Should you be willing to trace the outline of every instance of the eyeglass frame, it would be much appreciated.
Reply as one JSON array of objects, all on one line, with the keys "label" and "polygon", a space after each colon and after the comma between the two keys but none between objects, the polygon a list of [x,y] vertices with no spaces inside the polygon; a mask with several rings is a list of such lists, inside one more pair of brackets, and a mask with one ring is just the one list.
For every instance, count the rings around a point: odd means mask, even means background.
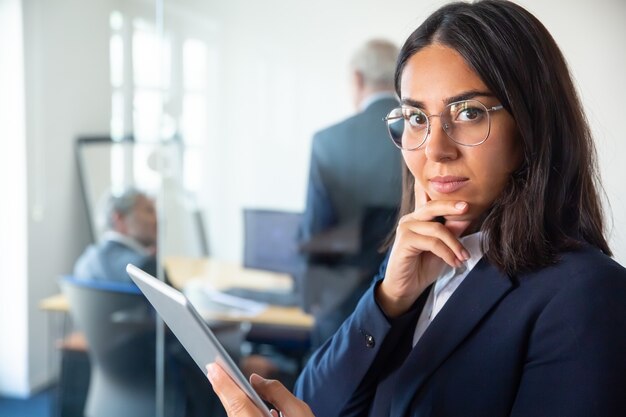
[{"label": "eyeglass frame", "polygon": [[[440,121],[445,110],[455,105],[473,101],[478,103],[484,107],[487,113],[488,129],[485,138],[481,141],[475,144],[466,144],[458,142],[450,136],[442,124],[442,129],[448,138],[456,144],[461,146],[474,147],[481,145],[488,139],[491,131],[491,118],[490,113],[500,110],[504,108],[502,104],[490,107],[488,107],[479,100],[472,98],[453,102],[446,105],[442,111],[438,114],[428,114],[422,109],[408,105],[402,105],[391,110],[383,119],[386,125],[389,137],[395,146],[401,150],[410,151],[414,151],[420,149],[426,142],[431,132],[431,125],[430,117],[439,117]],[[405,108],[409,108],[418,110],[426,116],[427,124],[426,132],[422,141],[419,145],[413,148],[404,148],[397,144],[391,133],[388,121],[391,120],[388,115],[398,109],[403,109]],[[399,117],[395,117],[392,119],[405,119],[404,115]]]}]

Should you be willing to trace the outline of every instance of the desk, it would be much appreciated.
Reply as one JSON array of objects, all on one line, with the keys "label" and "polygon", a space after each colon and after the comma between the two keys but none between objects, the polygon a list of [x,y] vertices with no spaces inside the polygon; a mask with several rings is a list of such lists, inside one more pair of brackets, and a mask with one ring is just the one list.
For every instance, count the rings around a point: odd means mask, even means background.
[{"label": "desk", "polygon": [[[192,281],[205,281],[217,289],[222,290],[234,287],[242,287],[260,290],[287,291],[292,290],[293,280],[288,274],[244,268],[234,262],[220,261],[208,258],[167,257],[164,263],[169,279],[175,288],[183,288]],[[243,321],[255,324],[278,326],[293,327],[304,329],[313,328],[314,320],[313,316],[307,314],[297,307],[291,307],[269,306],[266,310],[254,316],[241,317],[215,314],[208,314],[208,319],[224,321]]]},{"label": "desk", "polygon": [[44,311],[56,312],[60,312],[65,313],[69,311],[69,305],[65,295],[61,294],[57,294],[40,300],[39,304],[39,308]]},{"label": "desk", "polygon": [[[182,288],[192,280],[205,280],[218,289],[225,289],[236,286],[257,289],[290,290],[293,283],[291,277],[285,274],[243,268],[235,263],[219,261],[206,258],[169,257],[164,260],[169,279],[176,288]],[[256,324],[291,327],[306,329],[312,328],[314,321],[313,316],[306,314],[298,307],[289,307],[269,306],[266,310],[254,316],[236,316],[213,314],[208,315],[211,320],[234,322],[248,322]],[[68,312],[70,308],[64,294],[58,294],[39,301],[39,308],[46,311]]]}]

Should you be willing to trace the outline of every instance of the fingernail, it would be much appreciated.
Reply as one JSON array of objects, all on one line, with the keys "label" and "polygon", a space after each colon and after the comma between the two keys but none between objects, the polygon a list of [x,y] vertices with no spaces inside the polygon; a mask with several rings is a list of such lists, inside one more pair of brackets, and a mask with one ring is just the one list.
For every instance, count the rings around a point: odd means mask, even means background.
[{"label": "fingernail", "polygon": [[459,210],[463,210],[467,207],[467,203],[465,202],[458,202],[455,204],[455,208]]},{"label": "fingernail", "polygon": [[470,258],[471,257],[469,252],[465,249],[463,249],[462,252],[462,254],[464,258],[464,260],[469,260]]},{"label": "fingernail", "polygon": [[252,384],[259,383],[265,381],[265,379],[259,375],[255,373],[252,373],[250,377],[250,381]]},{"label": "fingernail", "polygon": [[212,381],[216,373],[215,366],[213,363],[206,365],[207,376],[210,382],[211,381]]}]

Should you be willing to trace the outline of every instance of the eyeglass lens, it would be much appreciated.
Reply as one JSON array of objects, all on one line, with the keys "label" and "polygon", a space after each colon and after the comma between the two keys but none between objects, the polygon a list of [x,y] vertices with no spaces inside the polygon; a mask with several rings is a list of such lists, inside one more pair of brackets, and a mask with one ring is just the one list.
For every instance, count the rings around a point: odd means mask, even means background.
[{"label": "eyeglass lens", "polygon": [[420,109],[408,106],[400,107],[392,110],[386,118],[389,135],[396,145],[402,149],[409,150],[416,149],[423,145],[431,128],[433,117],[439,117],[441,126],[450,139],[459,144],[472,146],[480,144],[488,137],[490,128],[489,113],[486,107],[477,100],[468,100],[449,104],[440,115],[427,115]]}]

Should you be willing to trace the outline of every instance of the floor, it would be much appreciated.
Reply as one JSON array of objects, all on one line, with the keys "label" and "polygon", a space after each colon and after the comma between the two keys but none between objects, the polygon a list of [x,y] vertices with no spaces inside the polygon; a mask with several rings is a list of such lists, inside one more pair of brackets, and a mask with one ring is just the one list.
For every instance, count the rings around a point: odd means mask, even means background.
[{"label": "floor", "polygon": [[16,399],[0,397],[0,416],[5,417],[52,417],[53,403],[56,393],[55,389],[49,389],[35,395],[28,399]]},{"label": "floor", "polygon": [[90,373],[89,358],[85,352],[65,350],[62,357],[61,370],[61,380],[65,381],[61,386],[55,385],[34,395],[27,399],[20,399],[0,397],[0,417],[83,417],[83,412],[88,386]]}]

